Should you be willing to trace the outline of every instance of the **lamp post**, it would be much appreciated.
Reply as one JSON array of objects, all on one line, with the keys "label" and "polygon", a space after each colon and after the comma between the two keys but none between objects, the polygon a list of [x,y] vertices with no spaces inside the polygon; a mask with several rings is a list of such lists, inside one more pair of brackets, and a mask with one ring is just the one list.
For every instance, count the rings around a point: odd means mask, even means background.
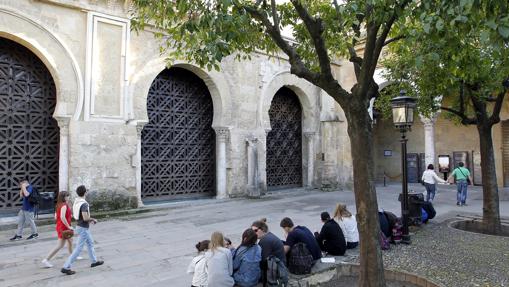
[{"label": "lamp post", "polygon": [[402,181],[402,187],[401,210],[403,225],[402,243],[411,244],[408,227],[409,212],[408,195],[407,161],[407,143],[406,132],[411,130],[411,126],[413,123],[413,118],[416,101],[414,98],[406,96],[406,92],[402,90],[399,96],[391,100],[391,105],[393,117],[393,122],[395,126],[401,133],[401,137],[402,167],[402,172],[403,176]]}]

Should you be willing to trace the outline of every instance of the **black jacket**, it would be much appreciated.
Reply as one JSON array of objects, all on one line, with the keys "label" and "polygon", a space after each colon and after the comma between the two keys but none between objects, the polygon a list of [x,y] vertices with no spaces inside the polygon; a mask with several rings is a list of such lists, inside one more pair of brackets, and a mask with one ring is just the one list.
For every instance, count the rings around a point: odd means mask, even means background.
[{"label": "black jacket", "polygon": [[346,243],[343,232],[337,222],[331,219],[325,222],[319,234],[315,234],[319,245],[322,251],[324,251],[331,255],[340,256],[344,255],[346,250]]}]

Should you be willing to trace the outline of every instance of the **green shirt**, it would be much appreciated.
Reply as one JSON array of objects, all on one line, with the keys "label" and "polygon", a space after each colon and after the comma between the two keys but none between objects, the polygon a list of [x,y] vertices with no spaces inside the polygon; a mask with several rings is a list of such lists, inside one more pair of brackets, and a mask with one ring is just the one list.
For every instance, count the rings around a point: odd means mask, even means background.
[{"label": "green shirt", "polygon": [[452,174],[455,178],[457,180],[466,180],[470,175],[470,173],[468,169],[463,167],[456,167],[458,168],[454,169]]}]

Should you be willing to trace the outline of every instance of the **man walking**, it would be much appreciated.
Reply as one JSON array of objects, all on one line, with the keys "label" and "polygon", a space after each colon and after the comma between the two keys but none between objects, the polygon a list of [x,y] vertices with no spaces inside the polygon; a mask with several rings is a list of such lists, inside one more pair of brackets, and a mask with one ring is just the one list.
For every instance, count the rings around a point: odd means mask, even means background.
[{"label": "man walking", "polygon": [[14,241],[22,239],[22,235],[24,227],[27,222],[30,226],[31,230],[31,235],[26,240],[34,239],[38,238],[37,228],[35,224],[34,215],[34,205],[30,202],[29,198],[33,191],[33,187],[30,185],[26,179],[22,179],[19,185],[20,187],[20,196],[22,199],[22,207],[18,214],[18,228],[16,233],[9,241]]},{"label": "man walking", "polygon": [[468,181],[472,182],[471,175],[470,177],[470,172],[466,167],[465,169],[464,164],[463,162],[459,162],[458,167],[454,169],[449,178],[448,179],[449,183],[453,178],[456,180],[457,190],[457,205],[460,206],[466,206],[467,190],[468,185],[469,183]]},{"label": "man walking", "polygon": [[86,242],[91,266],[92,268],[103,264],[105,261],[98,261],[95,254],[93,239],[90,232],[89,227],[90,222],[94,224],[98,221],[90,216],[89,205],[85,199],[86,190],[85,186],[82,185],[77,188],[76,192],[78,196],[73,205],[73,216],[77,221],[76,233],[79,235],[77,246],[64,264],[61,270],[62,273],[69,275],[75,274],[75,271],[71,271],[71,265],[77,258],[81,252]]}]

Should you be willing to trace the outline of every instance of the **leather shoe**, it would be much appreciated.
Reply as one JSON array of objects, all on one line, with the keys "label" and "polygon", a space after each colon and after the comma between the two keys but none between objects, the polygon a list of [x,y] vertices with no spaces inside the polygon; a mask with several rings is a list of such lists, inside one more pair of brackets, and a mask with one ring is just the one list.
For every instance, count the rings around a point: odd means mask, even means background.
[{"label": "leather shoe", "polygon": [[91,266],[92,268],[98,266],[102,265],[103,263],[104,265],[104,261],[97,261],[91,264]]}]

